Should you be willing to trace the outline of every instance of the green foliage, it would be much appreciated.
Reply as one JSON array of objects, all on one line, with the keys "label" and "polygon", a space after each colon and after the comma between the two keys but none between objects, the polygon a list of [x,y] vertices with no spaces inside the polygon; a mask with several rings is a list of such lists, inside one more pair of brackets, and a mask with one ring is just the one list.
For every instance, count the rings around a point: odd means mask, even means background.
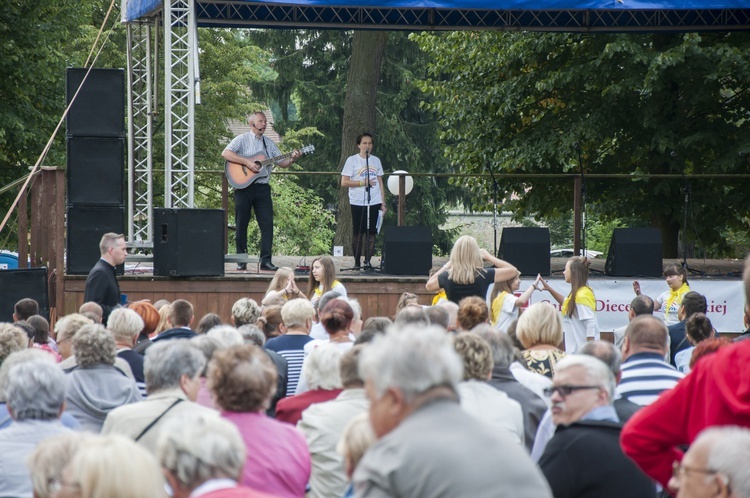
[{"label": "green foliage", "polygon": [[[464,172],[482,173],[488,163],[501,172],[558,173],[579,171],[579,159],[574,143],[580,144],[580,162],[588,173],[685,173],[688,179],[695,173],[747,173],[747,160],[737,152],[747,149],[746,113],[750,102],[750,35],[743,33],[631,34],[592,34],[457,32],[445,34],[420,34],[411,36],[430,57],[429,73],[419,84],[432,98],[423,104],[449,124],[439,130],[446,156]],[[588,199],[605,223],[620,218],[635,218],[640,223],[661,228],[667,253],[677,253],[677,234],[682,218],[682,182],[678,180],[641,179],[609,180],[588,180]],[[747,231],[747,221],[742,218],[750,207],[747,181],[714,179],[691,181],[695,235],[702,246],[715,247],[717,254],[730,250],[720,230]],[[505,205],[519,217],[555,218],[569,212],[572,197],[572,181],[528,179],[502,181],[504,195],[519,194]],[[475,208],[486,208],[490,184],[477,179],[463,182],[475,196]],[[670,151],[677,151],[678,159],[671,159]]]}]

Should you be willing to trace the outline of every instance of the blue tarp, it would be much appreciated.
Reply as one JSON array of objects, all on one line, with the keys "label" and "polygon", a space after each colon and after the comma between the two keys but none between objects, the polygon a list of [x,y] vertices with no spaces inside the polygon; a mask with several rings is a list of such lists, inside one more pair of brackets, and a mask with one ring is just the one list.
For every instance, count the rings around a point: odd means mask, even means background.
[{"label": "blue tarp", "polygon": [[[329,27],[346,26],[393,28],[409,26],[420,29],[435,23],[444,29],[454,25],[458,27],[525,27],[538,28],[546,26],[575,27],[584,24],[594,28],[598,25],[627,27],[642,26],[681,29],[719,28],[723,25],[735,29],[747,29],[750,12],[750,0],[663,0],[657,1],[635,0],[439,0],[288,0],[269,2],[257,0],[195,0],[199,25],[234,26],[242,25],[244,20],[248,25],[263,25],[267,22],[303,26],[318,24]],[[161,9],[162,0],[122,0],[122,16],[124,23],[152,15]],[[491,20],[501,12],[511,13],[511,22],[502,19]],[[583,17],[585,11],[597,16],[593,22]],[[559,21],[558,15],[568,16],[572,21]],[[387,15],[382,12],[397,9],[399,14]],[[425,17],[427,12],[438,12],[436,23],[435,16]],[[532,15],[527,23],[523,15],[524,11]],[[665,13],[666,22],[652,17],[661,17],[660,13]],[[550,17],[538,17],[537,13],[551,13]],[[362,13],[342,14],[342,10]],[[629,18],[615,17],[625,13]]]}]

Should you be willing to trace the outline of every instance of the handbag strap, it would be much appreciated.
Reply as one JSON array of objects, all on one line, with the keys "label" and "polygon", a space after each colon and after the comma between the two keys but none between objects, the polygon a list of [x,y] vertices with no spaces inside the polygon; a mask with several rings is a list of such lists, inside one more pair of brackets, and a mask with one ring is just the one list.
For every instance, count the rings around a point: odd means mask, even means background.
[{"label": "handbag strap", "polygon": [[173,408],[178,404],[184,400],[178,398],[157,417],[143,429],[139,435],[133,439],[137,442],[155,425]]}]

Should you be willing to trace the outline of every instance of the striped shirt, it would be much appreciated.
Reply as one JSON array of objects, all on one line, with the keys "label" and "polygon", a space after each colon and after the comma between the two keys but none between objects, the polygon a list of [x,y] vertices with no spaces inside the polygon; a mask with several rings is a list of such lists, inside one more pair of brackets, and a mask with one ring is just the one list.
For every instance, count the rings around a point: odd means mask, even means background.
[{"label": "striped shirt", "polygon": [[[258,137],[253,132],[249,132],[236,136],[224,149],[229,150],[241,156],[248,157],[260,152],[264,152],[269,158],[281,155],[279,148],[272,140],[264,136]],[[264,167],[265,171],[252,183],[265,184],[269,183],[271,173],[273,169],[273,163]]]},{"label": "striped shirt", "polygon": [[269,350],[276,352],[287,360],[288,366],[287,396],[295,393],[300,376],[304,357],[304,346],[313,339],[307,335],[301,335],[293,334],[279,336],[271,339],[266,343],[264,347]]},{"label": "striped shirt", "polygon": [[634,354],[627,359],[622,365],[622,372],[620,384],[616,387],[616,392],[622,397],[641,406],[645,406],[654,402],[661,393],[674,387],[684,376],[672,366],[664,361],[663,356],[658,353],[643,352]]}]

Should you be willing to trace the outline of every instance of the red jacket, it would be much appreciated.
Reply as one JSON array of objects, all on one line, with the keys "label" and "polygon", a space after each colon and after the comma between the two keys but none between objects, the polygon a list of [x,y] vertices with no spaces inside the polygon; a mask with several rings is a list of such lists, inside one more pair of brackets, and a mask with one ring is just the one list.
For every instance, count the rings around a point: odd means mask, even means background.
[{"label": "red jacket", "polygon": [[750,362],[750,341],[742,341],[703,358],[696,364],[694,369],[672,389],[663,393],[654,403],[639,410],[626,424],[621,434],[621,444],[624,452],[634,460],[644,472],[666,487],[672,472],[672,462],[682,458],[684,452],[676,446],[688,446],[704,428],[711,426],[731,425],[750,427],[750,377],[746,369]]},{"label": "red jacket", "polygon": [[326,402],[335,399],[342,391],[342,389],[324,390],[320,388],[315,390],[307,391],[297,395],[287,397],[279,400],[276,407],[275,418],[280,421],[296,425],[301,418],[302,412],[312,404]]}]

